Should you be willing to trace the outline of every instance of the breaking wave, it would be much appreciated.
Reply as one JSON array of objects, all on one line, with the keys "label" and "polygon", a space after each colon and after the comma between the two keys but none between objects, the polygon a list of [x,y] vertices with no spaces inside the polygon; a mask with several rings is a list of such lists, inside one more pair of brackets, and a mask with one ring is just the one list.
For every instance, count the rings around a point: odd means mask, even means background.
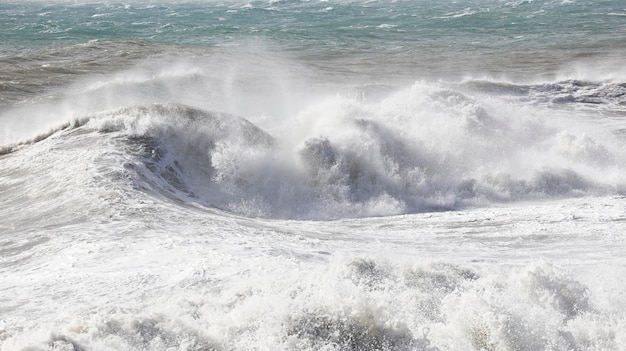
[{"label": "breaking wave", "polygon": [[[623,143],[616,135],[584,122],[573,123],[557,111],[534,105],[509,104],[499,99],[477,97],[443,85],[418,83],[374,103],[348,96],[337,96],[310,106],[292,119],[272,128],[270,134],[242,117],[214,112],[179,104],[159,104],[130,107],[102,113],[85,119],[73,127],[99,132],[98,138],[112,138],[131,160],[120,161],[133,180],[135,188],[171,198],[237,213],[245,216],[294,219],[325,219],[392,215],[486,205],[490,203],[591,195],[623,193],[625,189]],[[473,83],[474,90],[495,89],[494,85]],[[538,87],[519,87],[515,90],[538,90]]]}]

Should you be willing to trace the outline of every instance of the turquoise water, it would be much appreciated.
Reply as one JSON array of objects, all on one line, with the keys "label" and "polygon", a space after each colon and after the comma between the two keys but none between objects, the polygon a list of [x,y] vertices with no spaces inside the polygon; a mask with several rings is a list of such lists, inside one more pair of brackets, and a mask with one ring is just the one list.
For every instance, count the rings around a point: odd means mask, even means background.
[{"label": "turquoise water", "polygon": [[456,2],[408,1],[233,1],[122,2],[36,1],[0,3],[0,74],[1,104],[9,106],[44,91],[46,87],[63,86],[75,80],[76,76],[116,71],[157,54],[190,57],[214,55],[216,49],[231,51],[235,57],[257,51],[272,52],[290,61],[314,69],[321,83],[337,80],[364,82],[409,84],[419,79],[456,81],[468,78],[485,78],[526,83],[549,82],[571,79],[623,82],[624,60],[626,56],[626,4],[622,1],[474,1]]},{"label": "turquoise water", "polygon": [[253,1],[249,3],[236,2],[167,2],[156,4],[136,2],[122,3],[38,2],[1,3],[0,7],[2,42],[9,46],[29,46],[84,42],[90,40],[142,40],[153,43],[199,45],[222,45],[242,39],[263,39],[274,40],[294,49],[306,49],[313,45],[328,49],[350,46],[350,49],[389,48],[400,46],[406,48],[446,46],[485,48],[550,48],[559,49],[573,46],[580,49],[626,46],[625,3],[621,1],[485,1],[436,2],[423,1]]}]

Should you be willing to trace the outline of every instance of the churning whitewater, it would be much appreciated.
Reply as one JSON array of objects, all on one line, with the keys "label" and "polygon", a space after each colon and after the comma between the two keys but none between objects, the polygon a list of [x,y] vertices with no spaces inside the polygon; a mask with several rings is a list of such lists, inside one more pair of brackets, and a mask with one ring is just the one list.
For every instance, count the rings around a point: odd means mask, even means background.
[{"label": "churning whitewater", "polygon": [[153,104],[122,108],[79,119],[64,129],[51,135],[62,146],[72,147],[79,134],[82,145],[110,144],[119,156],[119,163],[134,187],[180,201],[228,211],[246,216],[291,219],[328,219],[392,215],[458,209],[466,206],[534,199],[591,195],[620,195],[626,188],[625,152],[618,139],[587,121],[579,121],[575,127],[566,125],[572,120],[556,113],[547,121],[541,119],[547,108],[523,105],[520,113],[503,100],[489,101],[493,97],[474,96],[437,84],[417,83],[375,103],[347,97],[334,97],[309,107],[289,121],[284,121],[274,136],[241,117],[177,104]]},{"label": "churning whitewater", "polygon": [[619,1],[469,1],[449,4],[424,1],[162,1],[99,2],[63,1],[2,2],[0,11],[0,351],[181,350],[623,350],[626,343],[626,31],[626,7]]}]

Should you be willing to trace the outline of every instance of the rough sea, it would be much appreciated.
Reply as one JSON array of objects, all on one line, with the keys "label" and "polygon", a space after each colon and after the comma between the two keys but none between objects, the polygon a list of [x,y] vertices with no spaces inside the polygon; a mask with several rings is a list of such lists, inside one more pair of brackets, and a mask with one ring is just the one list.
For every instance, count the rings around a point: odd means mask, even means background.
[{"label": "rough sea", "polygon": [[626,1],[620,0],[467,0],[460,1],[386,0],[28,1],[0,0],[0,351],[193,350],[197,351],[260,350],[527,350],[626,350]]}]

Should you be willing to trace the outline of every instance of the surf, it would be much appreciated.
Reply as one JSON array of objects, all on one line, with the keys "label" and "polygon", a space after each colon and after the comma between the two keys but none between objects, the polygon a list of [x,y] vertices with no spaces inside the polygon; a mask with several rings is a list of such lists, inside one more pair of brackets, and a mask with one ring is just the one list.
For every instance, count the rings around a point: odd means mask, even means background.
[{"label": "surf", "polygon": [[151,3],[40,2],[0,2],[0,74],[0,350],[357,350],[537,350],[620,349],[625,343],[624,248],[626,181],[626,136],[624,51],[622,5],[615,1],[467,1],[459,3],[416,1],[251,1]]},{"label": "surf", "polygon": [[[110,140],[122,156],[115,167],[124,170],[134,187],[179,201],[227,211],[250,217],[293,219],[330,219],[395,215],[466,208],[508,202],[600,195],[621,195],[624,190],[622,141],[619,135],[582,120],[572,127],[569,118],[540,104],[512,105],[509,100],[480,95],[486,89],[495,89],[492,85],[472,83],[471,87],[480,93],[472,95],[467,92],[467,84],[460,86],[419,82],[373,102],[360,97],[339,95],[308,106],[287,122],[266,131],[243,117],[175,103],[139,105],[114,109],[83,117],[29,143],[53,136],[68,146],[82,138]],[[26,143],[4,149],[23,148]]]}]

